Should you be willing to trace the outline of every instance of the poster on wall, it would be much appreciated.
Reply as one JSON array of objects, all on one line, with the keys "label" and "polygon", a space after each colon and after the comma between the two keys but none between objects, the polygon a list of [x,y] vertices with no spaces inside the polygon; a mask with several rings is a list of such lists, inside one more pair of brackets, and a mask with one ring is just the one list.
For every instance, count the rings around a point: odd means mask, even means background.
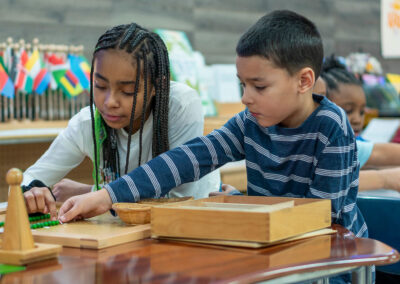
[{"label": "poster on wall", "polygon": [[400,58],[400,0],[381,0],[381,44],[382,56],[385,58]]}]

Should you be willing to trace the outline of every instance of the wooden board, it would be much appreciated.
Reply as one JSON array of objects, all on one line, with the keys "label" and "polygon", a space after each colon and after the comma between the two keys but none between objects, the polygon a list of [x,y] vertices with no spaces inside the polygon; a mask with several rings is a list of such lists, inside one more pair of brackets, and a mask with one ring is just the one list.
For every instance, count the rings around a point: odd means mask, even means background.
[{"label": "wooden board", "polygon": [[106,213],[106,214],[85,220],[62,224],[55,226],[32,230],[32,234],[35,242],[43,243],[56,244],[68,247],[86,248],[93,249],[100,249],[137,240],[144,239],[150,237],[151,232],[150,228],[150,224],[140,225],[126,225],[117,217],[112,216],[110,213]]},{"label": "wooden board", "polygon": [[[151,225],[152,235],[162,237],[176,237],[181,238],[252,242],[267,243],[281,240],[331,226],[331,200],[298,198],[247,196],[217,196],[213,197],[151,208]],[[226,206],[220,205],[225,202]]]}]

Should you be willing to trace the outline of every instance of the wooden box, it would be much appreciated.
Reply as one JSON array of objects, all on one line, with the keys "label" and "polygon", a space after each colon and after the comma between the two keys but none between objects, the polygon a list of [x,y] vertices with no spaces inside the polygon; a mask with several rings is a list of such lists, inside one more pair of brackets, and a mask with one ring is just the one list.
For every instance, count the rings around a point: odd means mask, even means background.
[{"label": "wooden box", "polygon": [[166,237],[217,240],[231,240],[266,243],[273,242],[331,226],[331,200],[298,198],[245,196],[216,196],[207,198],[163,206],[153,207],[151,215],[151,229],[153,237]]}]

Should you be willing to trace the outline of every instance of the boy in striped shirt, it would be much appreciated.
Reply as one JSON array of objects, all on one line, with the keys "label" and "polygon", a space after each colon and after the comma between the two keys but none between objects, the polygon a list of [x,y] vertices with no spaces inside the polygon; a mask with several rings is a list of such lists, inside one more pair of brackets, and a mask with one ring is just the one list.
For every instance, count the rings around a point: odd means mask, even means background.
[{"label": "boy in striped shirt", "polygon": [[164,153],[126,175],[107,185],[101,190],[72,198],[66,201],[60,210],[59,217],[62,222],[94,216],[108,211],[114,202],[136,202],[143,198],[164,196],[169,190],[183,183],[195,181],[228,162],[246,159],[248,185],[248,195],[301,197],[330,199],[332,203],[332,221],[345,227],[353,232],[359,237],[367,237],[367,228],[362,216],[356,205],[359,169],[354,134],[343,110],[325,98],[312,93],[314,84],[320,73],[323,56],[322,40],[314,24],[304,17],[289,11],[275,11],[263,17],[251,27],[240,39],[236,47],[237,57],[236,61],[237,73],[243,89],[242,102],[247,106],[246,110],[236,115],[222,127],[203,137],[196,138],[181,146]]}]

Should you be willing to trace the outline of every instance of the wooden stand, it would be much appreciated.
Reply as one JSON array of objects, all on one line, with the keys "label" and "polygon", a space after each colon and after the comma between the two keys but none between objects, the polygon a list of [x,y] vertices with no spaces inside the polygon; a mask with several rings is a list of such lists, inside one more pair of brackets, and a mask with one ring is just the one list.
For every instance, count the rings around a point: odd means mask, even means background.
[{"label": "wooden stand", "polygon": [[35,244],[32,235],[30,228],[28,216],[20,185],[22,181],[22,172],[15,168],[8,171],[6,178],[7,183],[9,184],[9,193],[8,204],[5,221],[3,239],[1,243],[0,256],[0,263],[20,265],[56,257],[61,250],[61,246],[57,245],[43,244]]}]

